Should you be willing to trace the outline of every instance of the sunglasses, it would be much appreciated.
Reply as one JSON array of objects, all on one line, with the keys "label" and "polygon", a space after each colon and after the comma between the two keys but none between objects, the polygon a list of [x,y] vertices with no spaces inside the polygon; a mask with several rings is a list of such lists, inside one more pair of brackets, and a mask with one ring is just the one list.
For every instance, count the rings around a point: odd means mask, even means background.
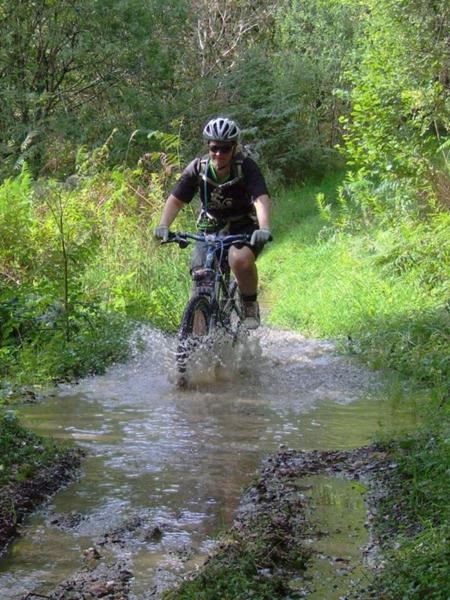
[{"label": "sunglasses", "polygon": [[208,147],[211,152],[215,154],[226,154],[230,153],[234,146],[230,145],[211,145]]}]

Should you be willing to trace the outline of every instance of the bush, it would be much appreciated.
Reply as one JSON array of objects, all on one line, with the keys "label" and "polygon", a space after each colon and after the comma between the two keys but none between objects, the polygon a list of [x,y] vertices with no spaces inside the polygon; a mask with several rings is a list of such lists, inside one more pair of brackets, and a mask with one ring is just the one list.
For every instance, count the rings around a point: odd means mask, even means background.
[{"label": "bush", "polygon": [[[0,250],[0,373],[5,380],[27,383],[73,377],[103,370],[111,361],[126,357],[127,338],[133,320],[146,321],[170,330],[176,328],[189,286],[188,253],[181,255],[175,246],[162,249],[152,240],[152,229],[159,216],[167,189],[178,171],[179,141],[175,134],[153,133],[151,138],[164,149],[148,154],[134,169],[118,167],[109,169],[106,165],[113,137],[92,153],[80,151],[78,157],[78,174],[65,184],[53,180],[32,181],[25,168],[19,178],[7,180],[0,188],[0,233],[6,241]],[[193,213],[186,210],[180,225],[191,223]]]}]

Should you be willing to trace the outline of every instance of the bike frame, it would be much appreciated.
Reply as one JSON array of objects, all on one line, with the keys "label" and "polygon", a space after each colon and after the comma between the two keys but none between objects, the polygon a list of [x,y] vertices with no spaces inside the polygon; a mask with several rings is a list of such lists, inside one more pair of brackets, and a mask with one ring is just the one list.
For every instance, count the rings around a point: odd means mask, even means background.
[{"label": "bike frame", "polygon": [[247,234],[229,235],[178,232],[180,233],[169,233],[169,239],[162,243],[176,242],[181,248],[185,248],[194,241],[205,243],[206,250],[203,266],[192,271],[192,279],[195,285],[195,289],[184,309],[179,329],[176,359],[178,374],[177,386],[183,387],[187,384],[187,367],[189,359],[195,352],[196,348],[206,348],[212,340],[218,324],[231,337],[233,344],[237,341],[241,331],[247,331],[241,328],[243,320],[240,304],[235,298],[238,292],[236,281],[230,282],[230,269],[228,261],[228,250],[233,244],[237,246],[249,245],[251,236]]},{"label": "bike frame", "polygon": [[[228,250],[233,244],[248,245],[251,236],[247,234],[227,235],[198,233],[198,234],[180,232],[171,234],[168,241],[163,243],[176,242],[183,248],[188,246],[193,241],[198,241],[206,244],[206,254],[203,266],[191,274],[198,292],[209,296],[213,305],[215,314],[215,321],[221,321],[223,325],[225,320],[220,317],[234,308],[234,299],[230,292],[229,278],[230,272],[228,261]],[[220,307],[218,299],[222,293],[226,303]]]}]

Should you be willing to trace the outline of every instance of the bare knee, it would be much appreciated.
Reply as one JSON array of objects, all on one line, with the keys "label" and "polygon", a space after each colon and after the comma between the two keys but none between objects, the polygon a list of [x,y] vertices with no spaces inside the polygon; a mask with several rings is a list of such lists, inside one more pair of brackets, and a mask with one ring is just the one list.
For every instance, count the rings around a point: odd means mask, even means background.
[{"label": "bare knee", "polygon": [[239,272],[252,271],[255,266],[255,258],[252,251],[246,247],[237,249],[239,248],[231,247],[229,254],[229,261],[231,269],[235,272]]}]

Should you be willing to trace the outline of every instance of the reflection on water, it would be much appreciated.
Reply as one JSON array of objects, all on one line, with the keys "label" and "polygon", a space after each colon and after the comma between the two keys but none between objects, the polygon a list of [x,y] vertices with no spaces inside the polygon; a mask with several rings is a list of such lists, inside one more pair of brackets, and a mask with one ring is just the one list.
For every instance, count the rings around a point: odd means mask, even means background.
[{"label": "reflection on water", "polygon": [[311,592],[307,597],[311,600],[338,600],[344,597],[349,590],[363,588],[369,580],[367,571],[361,559],[361,548],[369,542],[369,534],[364,525],[366,520],[366,511],[363,499],[363,495],[366,491],[361,484],[336,477],[322,476],[311,476],[300,479],[300,483],[308,488],[305,494],[311,498],[311,513],[309,520],[319,529],[320,535],[311,540],[311,546],[314,551],[309,572],[312,578],[310,582]]},{"label": "reflection on water", "polygon": [[[220,380],[215,379],[218,371],[205,368],[215,363],[214,356],[204,354],[205,370],[211,377],[186,390],[177,390],[173,383],[174,340],[154,331],[146,332],[148,351],[137,355],[129,364],[113,367],[106,375],[85,379],[78,385],[64,387],[41,404],[24,407],[21,412],[25,423],[39,433],[76,442],[88,451],[81,479],[56,495],[46,507],[27,521],[21,537],[14,542],[0,562],[0,598],[14,600],[33,590],[45,594],[82,564],[82,550],[99,542],[105,535],[136,515],[145,523],[159,525],[164,534],[159,541],[144,539],[141,528],[127,533],[127,543],[110,549],[116,556],[130,558],[135,576],[134,591],[136,599],[144,599],[149,590],[207,553],[214,534],[230,524],[242,490],[249,482],[263,455],[283,444],[299,449],[348,448],[368,443],[379,426],[394,425],[403,412],[378,399],[376,377],[334,353],[330,343],[307,340],[287,332],[261,330],[240,348],[238,361],[233,359],[237,351],[230,346],[222,349]],[[55,515],[68,515],[73,510],[80,516],[70,529],[55,526]]]}]

